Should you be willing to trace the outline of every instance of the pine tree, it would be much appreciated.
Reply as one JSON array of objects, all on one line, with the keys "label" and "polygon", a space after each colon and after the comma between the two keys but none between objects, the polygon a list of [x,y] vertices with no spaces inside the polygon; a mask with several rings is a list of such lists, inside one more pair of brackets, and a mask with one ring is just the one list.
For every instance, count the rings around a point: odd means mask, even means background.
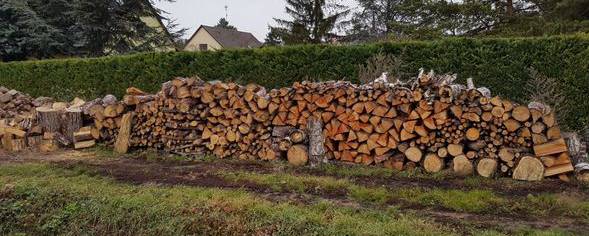
[{"label": "pine tree", "polygon": [[[185,29],[175,30],[168,35],[144,22],[143,18],[147,16],[158,16],[166,21],[170,20],[162,16],[163,12],[159,9],[153,8],[151,0],[2,0],[0,4],[0,42],[3,46],[0,50],[2,60],[22,60],[30,58],[47,58],[67,56],[74,56],[85,57],[148,51],[163,47],[174,46],[174,42],[170,37],[177,38],[181,37]],[[178,25],[170,24],[167,25],[173,27]]]},{"label": "pine tree", "polygon": [[284,43],[281,37],[281,35],[285,35],[284,34],[283,32],[279,32],[280,29],[276,28],[269,27],[269,31],[267,35],[266,34],[265,45],[274,46],[283,45]]},{"label": "pine tree", "polygon": [[238,29],[235,26],[231,25],[230,24],[226,18],[221,18],[215,27],[219,27],[227,29],[236,30]]},{"label": "pine tree", "polygon": [[294,20],[275,19],[279,27],[272,27],[274,31],[281,33],[280,38],[287,44],[321,43],[326,41],[328,37],[334,36],[333,30],[342,24],[341,19],[348,14],[349,10],[344,6],[339,4],[335,1],[331,0],[286,0],[286,13],[291,16]]},{"label": "pine tree", "polygon": [[354,14],[351,21],[352,27],[349,32],[355,39],[364,41],[381,38],[392,32],[391,26],[393,22],[398,21],[395,19],[397,7],[399,4],[400,0],[357,0],[359,6],[362,9]]},{"label": "pine tree", "polygon": [[41,17],[24,2],[20,0],[4,0],[0,2],[0,46],[0,57],[3,61],[22,60],[30,58],[44,58],[53,55],[63,55],[65,50],[63,41],[65,37],[58,29],[47,23],[47,21]]}]

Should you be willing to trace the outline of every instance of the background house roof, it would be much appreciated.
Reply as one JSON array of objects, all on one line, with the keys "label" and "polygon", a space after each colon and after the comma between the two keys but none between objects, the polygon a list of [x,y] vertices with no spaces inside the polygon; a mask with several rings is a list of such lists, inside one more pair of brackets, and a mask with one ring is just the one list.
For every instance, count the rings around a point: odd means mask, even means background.
[{"label": "background house roof", "polygon": [[257,39],[251,33],[217,27],[206,26],[202,25],[195,33],[196,34],[201,28],[205,30],[224,48],[254,48],[261,47],[262,43]]}]

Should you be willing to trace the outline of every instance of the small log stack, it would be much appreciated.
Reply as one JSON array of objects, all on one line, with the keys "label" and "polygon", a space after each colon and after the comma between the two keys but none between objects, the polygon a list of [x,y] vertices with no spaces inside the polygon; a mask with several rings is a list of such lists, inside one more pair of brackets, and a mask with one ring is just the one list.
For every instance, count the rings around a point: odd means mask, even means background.
[{"label": "small log stack", "polygon": [[[2,138],[3,149],[10,151],[21,151],[29,148],[38,149],[44,152],[54,151],[60,147],[67,147],[75,143],[75,133],[80,131],[84,122],[84,117],[81,110],[81,106],[86,102],[78,98],[69,103],[55,102],[51,98],[41,97],[34,99],[27,95],[14,90],[9,90],[0,86],[0,135]],[[87,142],[84,147],[92,146]]]},{"label": "small log stack", "polygon": [[4,119],[9,118],[13,118],[18,116],[24,114],[30,113],[35,107],[33,103],[34,99],[28,95],[20,92],[16,90],[11,90],[4,87],[0,87],[0,118]]}]

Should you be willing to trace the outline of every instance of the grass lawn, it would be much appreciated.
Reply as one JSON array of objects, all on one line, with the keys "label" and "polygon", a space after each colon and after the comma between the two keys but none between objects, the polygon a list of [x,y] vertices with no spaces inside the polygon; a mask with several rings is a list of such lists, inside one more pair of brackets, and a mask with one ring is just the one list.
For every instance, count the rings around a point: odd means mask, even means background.
[{"label": "grass lawn", "polygon": [[[0,234],[5,235],[181,235],[185,234],[208,235],[471,235],[569,235],[580,234],[589,228],[589,194],[584,186],[566,186],[572,191],[563,193],[560,188],[547,189],[544,193],[528,187],[533,184],[501,180],[493,182],[477,178],[457,181],[452,177],[443,175],[430,177],[394,172],[378,168],[333,166],[329,165],[317,170],[291,168],[282,163],[257,163],[208,159],[191,162],[166,162],[117,156],[94,149],[83,160],[53,159],[49,157],[32,157],[20,162],[0,161]],[[416,178],[416,186],[405,186],[412,178]],[[449,183],[453,184],[436,186],[436,183]]]}]

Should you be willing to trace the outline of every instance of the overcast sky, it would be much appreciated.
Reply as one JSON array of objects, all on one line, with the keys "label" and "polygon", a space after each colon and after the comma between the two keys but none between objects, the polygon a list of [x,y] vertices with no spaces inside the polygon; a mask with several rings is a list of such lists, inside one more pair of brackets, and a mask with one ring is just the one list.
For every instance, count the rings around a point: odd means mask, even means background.
[{"label": "overcast sky", "polygon": [[[184,37],[188,39],[200,25],[207,25],[212,26],[216,24],[221,17],[225,17],[225,6],[228,6],[228,14],[229,22],[241,31],[245,31],[253,33],[260,41],[264,40],[267,33],[269,24],[274,24],[273,18],[287,18],[285,11],[285,0],[177,0],[173,3],[165,2],[157,2],[155,6],[170,13],[167,17],[175,18],[182,28],[190,28]],[[339,0],[344,4],[354,6],[354,0]]]}]

